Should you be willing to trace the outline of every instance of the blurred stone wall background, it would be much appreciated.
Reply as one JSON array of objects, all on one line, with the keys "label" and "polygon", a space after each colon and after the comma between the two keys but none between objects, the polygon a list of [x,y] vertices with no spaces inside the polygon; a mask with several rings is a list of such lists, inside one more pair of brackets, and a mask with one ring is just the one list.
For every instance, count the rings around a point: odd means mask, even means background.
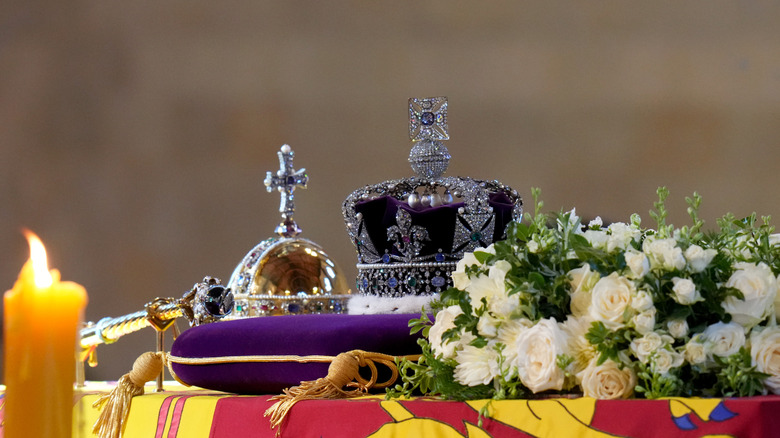
[{"label": "blurred stone wall background", "polygon": [[[0,6],[0,284],[10,289],[29,252],[20,228],[35,230],[48,247],[50,265],[89,289],[88,321],[136,311],[156,296],[179,296],[207,274],[227,279],[247,250],[271,233],[278,222],[278,195],[265,193],[264,171],[278,169],[276,151],[286,142],[296,151],[296,168],[305,167],[311,176],[309,189],[297,191],[297,219],[307,237],[321,244],[353,279],[355,256],[339,213],[342,200],[358,186],[408,175],[407,98],[448,95],[452,162],[449,173],[503,181],[517,189],[530,201],[530,187],[541,187],[547,210],[576,208],[583,217],[625,221],[633,211],[642,214],[647,225],[658,185],[670,187],[673,223],[687,224],[684,197],[697,190],[704,198],[703,215],[711,228],[722,213],[780,215],[778,161],[780,150],[780,7],[777,2],[515,1],[480,2],[450,1],[225,1],[5,0]],[[154,333],[149,329],[99,349],[100,367],[87,371],[89,379],[115,379],[128,370],[137,354],[154,347]]]}]

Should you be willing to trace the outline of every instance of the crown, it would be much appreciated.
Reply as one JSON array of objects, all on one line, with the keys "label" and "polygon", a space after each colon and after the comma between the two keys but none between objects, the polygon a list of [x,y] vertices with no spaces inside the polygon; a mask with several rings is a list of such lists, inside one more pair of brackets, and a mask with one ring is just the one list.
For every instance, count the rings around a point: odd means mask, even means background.
[{"label": "crown", "polygon": [[413,144],[408,160],[416,176],[404,179],[392,180],[366,186],[351,193],[343,203],[342,209],[348,233],[357,251],[357,270],[356,289],[360,294],[387,297],[403,297],[411,295],[432,295],[453,286],[450,275],[464,254],[504,238],[507,223],[522,217],[522,199],[515,190],[497,181],[486,181],[463,177],[443,176],[451,157],[442,141],[449,139],[447,120],[447,97],[409,98],[409,134]]}]

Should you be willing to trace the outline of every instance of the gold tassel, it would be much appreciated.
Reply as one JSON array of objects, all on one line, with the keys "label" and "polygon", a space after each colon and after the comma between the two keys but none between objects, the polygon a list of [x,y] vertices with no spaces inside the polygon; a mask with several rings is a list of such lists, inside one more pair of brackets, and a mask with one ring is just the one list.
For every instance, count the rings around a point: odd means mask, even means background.
[{"label": "gold tassel", "polygon": [[[276,433],[278,437],[280,433],[282,423],[291,409],[298,401],[314,399],[336,399],[357,397],[365,394],[369,389],[386,387],[394,383],[398,375],[394,356],[377,353],[371,353],[360,350],[353,350],[336,356],[329,366],[327,376],[313,381],[301,382],[300,386],[285,389],[283,395],[275,396],[271,400],[278,400],[273,406],[266,411],[264,416],[269,416],[272,428],[279,428]],[[391,370],[392,375],[386,382],[376,383],[378,374],[375,362],[385,365]],[[371,378],[367,380],[358,374],[361,366],[368,366],[371,371]],[[419,355],[405,357],[411,360],[416,360]],[[352,387],[357,389],[344,391],[343,387]]]},{"label": "gold tassel", "polygon": [[119,438],[122,434],[125,422],[129,414],[133,396],[144,394],[144,386],[146,382],[153,380],[161,373],[164,359],[162,353],[148,352],[141,355],[134,363],[131,371],[120,378],[115,388],[108,394],[102,396],[92,404],[94,408],[103,409],[93,427],[93,434],[97,434],[101,438]]}]

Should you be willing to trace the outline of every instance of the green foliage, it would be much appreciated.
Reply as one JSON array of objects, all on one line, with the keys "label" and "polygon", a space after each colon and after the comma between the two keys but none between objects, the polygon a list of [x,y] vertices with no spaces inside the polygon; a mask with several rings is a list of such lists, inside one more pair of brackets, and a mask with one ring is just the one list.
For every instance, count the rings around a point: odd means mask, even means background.
[{"label": "green foliage", "polygon": [[742,346],[739,352],[725,358],[715,357],[716,363],[721,367],[717,375],[717,381],[713,389],[716,395],[729,397],[734,396],[748,396],[757,395],[761,393],[764,387],[763,382],[769,375],[764,373],[758,372],[752,364],[749,350]]},{"label": "green foliage", "polygon": [[633,331],[626,328],[621,328],[613,331],[608,329],[601,321],[593,322],[585,337],[591,345],[594,345],[600,354],[597,363],[599,365],[603,364],[607,359],[611,359],[616,362],[620,363],[619,353],[627,348],[633,337]]}]

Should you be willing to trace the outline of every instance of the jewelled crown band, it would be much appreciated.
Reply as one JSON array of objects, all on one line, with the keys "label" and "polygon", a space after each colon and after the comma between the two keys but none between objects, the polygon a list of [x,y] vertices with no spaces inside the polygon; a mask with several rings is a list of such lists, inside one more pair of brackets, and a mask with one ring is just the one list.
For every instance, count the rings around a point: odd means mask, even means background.
[{"label": "jewelled crown band", "polygon": [[452,286],[450,275],[464,254],[503,238],[506,224],[522,216],[522,200],[516,191],[497,181],[485,181],[464,177],[443,177],[450,160],[449,152],[441,141],[449,139],[447,120],[448,103],[445,97],[409,99],[410,137],[414,143],[408,159],[417,177],[387,181],[356,190],[345,199],[342,209],[348,233],[356,249],[358,258],[356,289],[362,294],[392,297],[435,294]]}]

